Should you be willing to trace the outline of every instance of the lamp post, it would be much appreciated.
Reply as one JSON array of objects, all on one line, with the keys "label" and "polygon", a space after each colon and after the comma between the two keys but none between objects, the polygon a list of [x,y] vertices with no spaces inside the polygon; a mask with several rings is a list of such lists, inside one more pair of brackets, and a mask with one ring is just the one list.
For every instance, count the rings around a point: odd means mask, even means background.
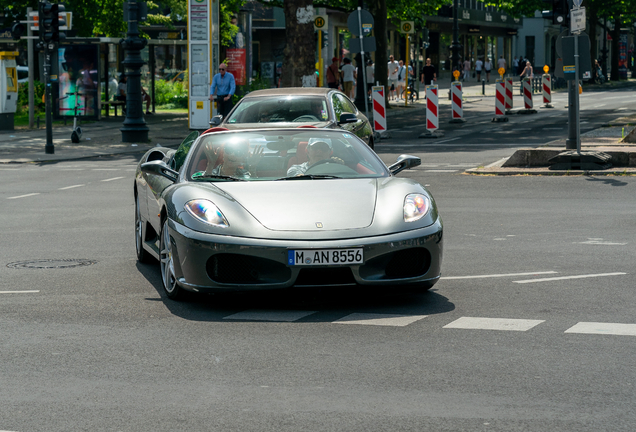
[{"label": "lamp post", "polygon": [[452,53],[451,58],[451,72],[457,69],[458,71],[460,68],[460,51],[462,48],[462,46],[459,42],[459,35],[458,12],[458,0],[454,0],[453,5],[453,39],[452,43],[450,47]]},{"label": "lamp post", "polygon": [[140,69],[145,63],[141,56],[141,50],[146,46],[147,41],[139,37],[138,21],[145,19],[145,3],[139,3],[136,1],[129,1],[124,4],[124,16],[128,22],[127,38],[120,40],[120,44],[127,54],[123,64],[126,69],[127,84],[126,105],[126,117],[120,130],[122,133],[122,142],[147,142],[149,129],[146,124],[143,114],[141,88],[141,73]]}]

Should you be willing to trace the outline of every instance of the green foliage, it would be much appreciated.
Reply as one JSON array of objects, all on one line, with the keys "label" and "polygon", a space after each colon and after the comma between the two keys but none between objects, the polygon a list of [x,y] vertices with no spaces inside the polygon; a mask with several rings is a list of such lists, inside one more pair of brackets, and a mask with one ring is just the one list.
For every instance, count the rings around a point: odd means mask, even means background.
[{"label": "green foliage", "polygon": [[[28,84],[21,84],[18,88],[18,97],[16,114],[21,114],[24,112],[28,111]],[[45,88],[44,84],[36,80],[34,83],[34,91],[35,113],[42,113],[45,109],[45,105],[42,101],[43,96]]]},{"label": "green foliage", "polygon": [[188,98],[188,86],[187,82],[176,81],[172,82],[161,80],[157,80],[155,83],[155,95],[156,105],[160,106],[164,106],[167,108],[187,108]]}]

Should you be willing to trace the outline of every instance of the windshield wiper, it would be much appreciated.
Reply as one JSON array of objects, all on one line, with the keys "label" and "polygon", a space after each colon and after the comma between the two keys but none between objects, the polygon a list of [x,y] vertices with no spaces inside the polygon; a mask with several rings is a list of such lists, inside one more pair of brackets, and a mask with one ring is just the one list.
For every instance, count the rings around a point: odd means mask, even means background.
[{"label": "windshield wiper", "polygon": [[219,179],[233,181],[246,181],[246,180],[230,176],[222,175],[215,175],[212,174],[208,175],[201,175],[193,178],[193,180],[208,179]]},{"label": "windshield wiper", "polygon": [[277,181],[282,180],[304,180],[325,179],[340,179],[341,177],[330,175],[301,175],[299,176],[293,176],[281,178],[277,179]]}]

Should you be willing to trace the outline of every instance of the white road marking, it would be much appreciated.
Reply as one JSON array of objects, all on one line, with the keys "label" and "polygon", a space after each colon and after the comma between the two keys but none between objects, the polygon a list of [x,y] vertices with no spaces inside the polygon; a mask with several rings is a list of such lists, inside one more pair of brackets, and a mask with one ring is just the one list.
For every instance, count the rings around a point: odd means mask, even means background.
[{"label": "white road marking", "polygon": [[[21,291],[0,291],[0,294],[7,294],[24,293],[36,293],[41,292],[38,290],[25,290]],[[0,432],[4,432],[2,431],[0,431]]]},{"label": "white road marking", "polygon": [[423,171],[425,172],[438,173],[443,173],[456,172],[459,170],[445,169],[427,169]]},{"label": "white road marking", "polygon": [[564,332],[566,333],[591,334],[621,335],[636,336],[636,324],[605,323],[591,322],[580,322]]},{"label": "white road marking", "polygon": [[101,180],[103,182],[107,182],[120,179],[125,178],[123,177],[117,177],[113,178]]},{"label": "white road marking", "polygon": [[427,317],[426,315],[406,315],[384,314],[358,313],[353,313],[335,321],[333,323],[342,324],[373,325],[378,326],[386,326],[403,327]]},{"label": "white road marking", "polygon": [[31,194],[27,194],[18,196],[11,197],[7,197],[7,199],[17,199],[27,197],[39,195],[41,193],[29,193]]},{"label": "white road marking", "polygon": [[57,189],[60,190],[65,190],[86,186],[83,184],[79,184],[81,185],[74,185],[61,188]]},{"label": "white road marking", "polygon": [[588,278],[601,277],[622,275],[626,275],[628,273],[620,272],[616,272],[612,273],[594,274],[582,275],[566,276],[550,278],[530,279],[529,280],[513,281],[515,283],[523,283],[544,282],[563,280],[576,279]]},{"label": "white road marking", "polygon": [[490,278],[512,277],[521,276],[535,275],[548,274],[556,274],[556,271],[545,271],[543,272],[530,272],[524,273],[502,274],[479,275],[467,276],[443,277],[439,278],[444,280],[467,279]]},{"label": "white road marking", "polygon": [[581,244],[600,245],[627,245],[627,243],[622,243],[605,241],[604,242],[602,238],[588,238],[588,240],[583,242],[576,242],[573,244]]},{"label": "white road marking", "polygon": [[91,170],[96,171],[117,171],[120,169],[118,168],[94,168]]},{"label": "white road marking", "polygon": [[224,317],[223,319],[257,321],[275,321],[292,322],[315,313],[317,311],[305,311],[283,310],[248,310]]},{"label": "white road marking", "polygon": [[442,327],[445,328],[470,329],[493,330],[516,331],[527,331],[546,320],[509,319],[499,318],[464,317],[462,317]]}]

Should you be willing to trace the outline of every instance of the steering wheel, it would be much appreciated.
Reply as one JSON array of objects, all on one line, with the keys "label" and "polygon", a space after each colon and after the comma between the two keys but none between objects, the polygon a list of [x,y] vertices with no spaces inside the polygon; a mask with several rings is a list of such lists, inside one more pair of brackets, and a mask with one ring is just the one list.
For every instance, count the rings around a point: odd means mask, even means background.
[{"label": "steering wheel", "polygon": [[313,115],[307,114],[306,115],[302,115],[294,119],[293,122],[316,121],[320,121],[318,118]]},{"label": "steering wheel", "polygon": [[330,159],[325,159],[315,163],[308,168],[306,172],[311,170],[320,165],[322,165],[328,163],[333,163],[334,161]]},{"label": "steering wheel", "polygon": [[334,175],[343,175],[347,176],[354,175],[358,175],[356,171],[347,166],[337,162],[330,158],[323,160],[317,162],[308,168],[304,173],[310,175],[313,173],[317,174]]}]

